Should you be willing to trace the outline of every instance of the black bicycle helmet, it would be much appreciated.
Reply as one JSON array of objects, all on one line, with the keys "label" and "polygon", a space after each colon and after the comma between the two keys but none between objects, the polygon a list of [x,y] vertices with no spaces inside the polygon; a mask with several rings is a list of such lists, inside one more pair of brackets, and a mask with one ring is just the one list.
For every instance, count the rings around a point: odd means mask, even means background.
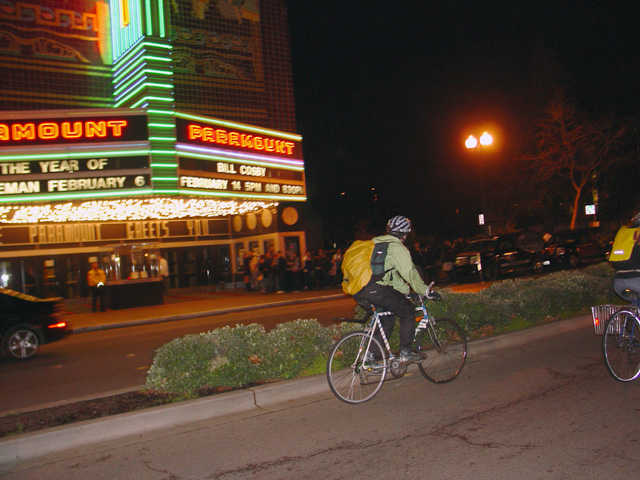
[{"label": "black bicycle helmet", "polygon": [[399,238],[411,232],[412,228],[411,221],[407,217],[401,216],[394,216],[388,221],[387,226],[387,233],[394,236],[399,237]]}]

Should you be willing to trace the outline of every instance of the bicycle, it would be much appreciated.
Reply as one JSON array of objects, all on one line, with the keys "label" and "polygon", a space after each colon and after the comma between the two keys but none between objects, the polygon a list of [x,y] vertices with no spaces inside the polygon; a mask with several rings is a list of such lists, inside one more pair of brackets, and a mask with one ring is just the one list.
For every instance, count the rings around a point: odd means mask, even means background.
[{"label": "bicycle", "polygon": [[[363,323],[367,325],[364,330],[349,332],[336,341],[329,354],[326,373],[330,388],[337,398],[349,404],[360,404],[372,399],[380,390],[389,371],[395,378],[400,378],[406,373],[408,365],[400,362],[397,353],[392,352],[379,318],[393,313],[374,308],[371,316],[362,320],[352,319],[338,319],[344,321]],[[454,320],[447,318],[436,319],[430,315],[425,302],[426,297],[417,295],[416,313],[418,314],[413,346],[422,358],[417,364],[422,375],[431,382],[441,384],[454,380],[461,372],[466,360],[467,352],[467,341],[465,332]],[[376,330],[380,331],[385,348],[374,335]],[[429,287],[429,293],[433,286],[433,282]]]},{"label": "bicycle", "polygon": [[606,322],[603,330],[602,351],[606,367],[610,374],[618,381],[627,382],[637,379],[640,375],[640,324],[638,292],[627,291],[633,298],[629,306],[619,310],[610,317]]}]

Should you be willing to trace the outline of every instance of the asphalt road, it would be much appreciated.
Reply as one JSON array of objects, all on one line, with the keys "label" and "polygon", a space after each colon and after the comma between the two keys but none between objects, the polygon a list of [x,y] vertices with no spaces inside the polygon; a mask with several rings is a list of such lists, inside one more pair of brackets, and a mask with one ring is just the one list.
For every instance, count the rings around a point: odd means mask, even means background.
[{"label": "asphalt road", "polygon": [[83,398],[94,397],[143,386],[156,349],[174,339],[187,334],[204,332],[227,325],[262,323],[268,330],[277,324],[301,318],[315,318],[324,324],[330,323],[332,318],[352,316],[354,300],[346,299],[274,308],[156,324],[77,334],[57,342],[42,346],[37,355],[28,361],[18,362],[4,358],[0,359],[0,385],[6,386],[0,390],[0,415],[7,412],[33,409],[43,406]]},{"label": "asphalt road", "polygon": [[640,439],[637,416],[640,383],[622,384],[612,379],[602,364],[598,338],[593,333],[588,317],[584,317],[584,327],[536,340],[517,347],[505,342],[502,347],[473,355],[459,378],[447,385],[433,385],[422,378],[416,370],[400,380],[388,380],[379,395],[367,404],[354,406],[341,403],[328,391],[272,410],[264,409],[210,420],[78,449],[23,463],[12,472],[13,478],[58,480],[131,478],[140,479],[324,479],[414,478],[495,480],[502,479],[568,479],[637,478],[637,457],[634,446]]}]

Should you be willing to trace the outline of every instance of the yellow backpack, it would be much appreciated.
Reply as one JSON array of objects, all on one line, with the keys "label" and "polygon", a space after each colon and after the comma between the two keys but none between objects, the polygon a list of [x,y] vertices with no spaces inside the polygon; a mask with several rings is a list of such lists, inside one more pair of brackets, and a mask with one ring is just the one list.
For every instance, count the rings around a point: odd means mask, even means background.
[{"label": "yellow backpack", "polygon": [[630,227],[624,226],[620,228],[615,237],[609,257],[609,261],[615,270],[631,270],[640,269],[640,249],[634,248],[638,242],[638,238],[640,234],[640,227]]},{"label": "yellow backpack", "polygon": [[344,255],[341,268],[343,275],[342,287],[344,292],[351,295],[356,294],[370,282],[380,280],[385,274],[384,266],[389,242],[385,242],[375,243],[371,240],[362,241],[356,240],[347,250]]}]

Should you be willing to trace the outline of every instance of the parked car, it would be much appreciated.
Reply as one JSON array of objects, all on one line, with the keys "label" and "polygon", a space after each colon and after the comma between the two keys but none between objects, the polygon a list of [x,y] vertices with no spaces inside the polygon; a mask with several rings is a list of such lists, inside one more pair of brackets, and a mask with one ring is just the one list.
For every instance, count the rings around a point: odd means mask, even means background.
[{"label": "parked car", "polygon": [[590,228],[581,228],[583,229],[564,230],[556,233],[549,239],[545,248],[545,265],[557,268],[576,268],[584,264],[593,263],[606,260],[609,252],[609,245],[600,241],[598,237],[598,230]]},{"label": "parked car", "polygon": [[544,267],[543,258],[544,239],[538,232],[528,231],[524,232],[516,232],[470,241],[463,250],[456,255],[455,264],[455,273],[456,279],[461,280],[471,277],[477,277],[485,281],[493,280],[502,275],[515,272],[528,271],[534,273],[541,273]]},{"label": "parked car", "polygon": [[14,359],[25,360],[33,357],[40,345],[60,339],[71,333],[68,323],[63,319],[62,313],[64,302],[62,298],[42,299],[8,289],[0,288],[0,345],[2,354],[6,355]]}]

